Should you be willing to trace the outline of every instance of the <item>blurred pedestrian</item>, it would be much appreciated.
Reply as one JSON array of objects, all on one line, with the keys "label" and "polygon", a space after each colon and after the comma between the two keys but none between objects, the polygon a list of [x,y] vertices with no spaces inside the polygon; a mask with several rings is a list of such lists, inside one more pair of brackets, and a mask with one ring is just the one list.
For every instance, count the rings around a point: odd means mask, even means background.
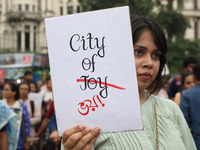
[{"label": "blurred pedestrian", "polygon": [[24,74],[24,82],[30,83],[33,82],[33,73],[30,71],[26,71]]},{"label": "blurred pedestrian", "polygon": [[200,63],[193,68],[194,79],[196,84],[197,85],[189,89],[182,93],[180,105],[180,107],[189,126],[198,150],[200,150]]},{"label": "blurred pedestrian", "polygon": [[13,110],[11,109],[1,101],[0,102],[0,149],[3,150],[7,150],[7,149],[11,150],[15,150],[17,147],[17,139],[18,141],[17,132],[17,117]]},{"label": "blurred pedestrian", "polygon": [[48,111],[51,101],[53,101],[52,85],[51,78],[47,78],[46,81],[47,85],[46,83],[47,89],[47,90],[44,94],[44,101],[46,105],[46,108]]},{"label": "blurred pedestrian", "polygon": [[37,84],[33,82],[32,82],[28,85],[30,85],[30,92],[37,93],[39,92]]},{"label": "blurred pedestrian", "polygon": [[176,93],[175,97],[174,102],[179,106],[181,98],[181,96],[184,91],[185,90],[186,90],[195,86],[193,75],[193,73],[192,72],[188,72],[181,75],[181,78],[182,76],[181,83],[183,88],[180,92]]},{"label": "blurred pedestrian", "polygon": [[19,85],[19,90],[20,100],[24,101],[26,103],[28,111],[30,117],[31,129],[31,134],[30,138],[31,142],[30,144],[32,147],[33,139],[36,133],[35,130],[35,126],[39,123],[41,118],[40,117],[37,105],[36,106],[35,102],[28,99],[28,95],[30,91],[30,87],[28,83],[24,82]]},{"label": "blurred pedestrian", "polygon": [[19,135],[18,141],[17,150],[24,150],[24,149],[28,150],[30,147],[30,128],[31,128],[29,115],[28,112],[26,104],[23,101],[19,100],[19,93],[18,86],[14,83],[6,83],[3,89],[3,98],[4,98],[2,102],[8,106],[15,111],[15,112],[19,118],[17,122],[18,122],[18,137]]},{"label": "blurred pedestrian", "polygon": [[3,88],[5,84],[5,79],[0,79],[0,99],[1,101],[2,97]]},{"label": "blurred pedestrian", "polygon": [[38,143],[38,141],[40,137],[42,134],[46,129],[48,126],[49,131],[50,135],[49,133],[49,138],[47,142],[47,149],[55,149],[60,146],[60,142],[61,140],[58,134],[56,120],[54,109],[54,104],[52,100],[48,111],[46,115],[46,116],[42,122],[41,126],[40,127],[35,136],[35,139],[36,139],[38,139],[36,142],[36,140],[34,142],[34,146],[36,147]]},{"label": "blurred pedestrian", "polygon": [[[169,86],[169,88],[168,95],[170,99],[174,100],[175,94],[180,91],[182,90],[181,79],[182,78],[181,75],[178,75],[175,77],[174,78]],[[194,57],[186,57],[188,58],[184,59],[183,64],[184,69],[184,73],[187,72],[193,72],[193,69],[192,69],[198,62],[196,58]]]},{"label": "blurred pedestrian", "polygon": [[168,99],[169,97],[168,98],[168,93],[167,93],[169,85],[168,80],[166,77],[165,79],[163,79],[160,91],[156,94],[157,96]]}]

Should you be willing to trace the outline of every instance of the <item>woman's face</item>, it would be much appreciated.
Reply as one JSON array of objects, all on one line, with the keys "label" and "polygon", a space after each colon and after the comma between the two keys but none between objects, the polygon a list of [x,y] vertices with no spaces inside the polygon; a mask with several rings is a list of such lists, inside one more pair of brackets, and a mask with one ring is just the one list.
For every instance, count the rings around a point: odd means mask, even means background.
[{"label": "woman's face", "polygon": [[35,84],[31,83],[30,84],[30,92],[36,92],[37,89],[36,88]]},{"label": "woman's face", "polygon": [[190,75],[186,77],[184,83],[184,87],[183,87],[185,90],[190,88],[194,86],[195,86],[193,75]]},{"label": "woman's face", "polygon": [[159,50],[158,49],[154,42],[154,39],[151,31],[147,29],[145,29],[141,34],[139,38],[135,44],[134,45],[134,53],[135,59],[136,69],[138,84],[139,92],[144,90],[153,82],[156,77],[160,67],[160,61],[161,51]]},{"label": "woman's face", "polygon": [[10,99],[8,98],[13,98],[15,96],[16,92],[13,92],[10,85],[9,84],[5,84],[4,88],[3,89],[3,98]]},{"label": "woman's face", "polygon": [[21,98],[27,98],[29,93],[29,86],[26,84],[21,84],[19,88],[20,99]]}]

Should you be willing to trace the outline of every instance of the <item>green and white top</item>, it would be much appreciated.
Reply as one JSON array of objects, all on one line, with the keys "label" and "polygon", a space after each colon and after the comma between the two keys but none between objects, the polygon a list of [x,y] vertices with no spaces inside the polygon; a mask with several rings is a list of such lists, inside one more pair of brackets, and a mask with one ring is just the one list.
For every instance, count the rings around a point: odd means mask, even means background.
[{"label": "green and white top", "polygon": [[[196,147],[189,129],[187,124],[181,111],[177,105],[173,101],[155,96],[151,95],[145,103],[141,105],[142,117],[143,120],[144,130],[140,131],[130,131],[110,133],[101,133],[93,146],[93,149],[98,150],[156,150],[156,123],[155,114],[154,103],[156,103],[157,116],[158,120],[159,134],[159,150],[196,150]],[[118,123],[120,123],[120,119],[119,121]]]}]

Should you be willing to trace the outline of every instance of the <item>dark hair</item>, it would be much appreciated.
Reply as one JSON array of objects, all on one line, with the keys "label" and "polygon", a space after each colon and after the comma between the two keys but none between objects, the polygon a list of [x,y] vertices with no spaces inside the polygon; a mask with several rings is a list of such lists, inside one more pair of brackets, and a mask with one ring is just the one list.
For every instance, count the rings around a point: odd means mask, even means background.
[{"label": "dark hair", "polygon": [[187,73],[183,73],[181,76],[181,82],[182,86],[184,86],[185,78],[191,75],[193,75],[193,73],[189,72],[185,72]]},{"label": "dark hair", "polygon": [[32,75],[32,72],[30,71],[26,71],[24,74],[24,76],[31,75]]},{"label": "dark hair", "polygon": [[193,69],[193,73],[198,81],[200,81],[200,64],[197,64]]},{"label": "dark hair", "polygon": [[131,18],[132,32],[133,44],[135,44],[144,30],[147,29],[151,30],[154,40],[155,44],[161,52],[160,63],[160,67],[157,75],[155,79],[147,88],[148,92],[151,94],[160,90],[161,86],[162,75],[161,74],[166,63],[166,62],[167,44],[164,32],[160,26],[154,21],[152,19],[141,16],[139,16],[133,15]]},{"label": "dark hair", "polygon": [[185,58],[183,63],[184,69],[186,67],[190,64],[197,64],[198,63],[197,59],[191,56],[186,58]]},{"label": "dark hair", "polygon": [[45,81],[47,82],[51,80],[51,77],[47,77]]},{"label": "dark hair", "polygon": [[[36,88],[36,93],[39,92],[37,84],[34,82],[32,82],[28,85],[30,86],[30,84],[34,84]],[[32,87],[30,87],[30,88],[31,88]]]},{"label": "dark hair", "polygon": [[14,97],[16,101],[17,100],[19,99],[19,89],[18,85],[12,82],[7,82],[9,83],[5,83],[10,85],[12,91],[17,93],[15,95]]},{"label": "dark hair", "polygon": [[19,87],[24,84],[26,84],[28,87],[29,93],[30,91],[30,87],[29,83],[25,82],[23,82],[19,84]]}]

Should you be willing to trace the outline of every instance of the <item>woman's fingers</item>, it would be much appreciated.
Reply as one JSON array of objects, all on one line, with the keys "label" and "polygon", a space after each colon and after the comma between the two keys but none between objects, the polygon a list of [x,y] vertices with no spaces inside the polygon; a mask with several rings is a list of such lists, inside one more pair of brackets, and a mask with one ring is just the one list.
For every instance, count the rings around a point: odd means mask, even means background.
[{"label": "woman's fingers", "polygon": [[85,127],[85,130],[72,134],[65,143],[64,146],[68,148],[71,148],[76,147],[77,144],[84,136],[85,135],[91,132],[91,130],[88,126],[86,129]]},{"label": "woman's fingers", "polygon": [[95,128],[90,132],[87,134],[86,134],[81,138],[73,149],[83,149],[87,150],[92,148],[93,143],[95,142],[98,137],[100,132],[100,128],[98,127]]},{"label": "woman's fingers", "polygon": [[93,143],[95,142],[99,135],[101,129],[98,127],[97,127],[92,130],[89,127],[85,128],[85,126],[81,124],[73,128],[66,130],[63,134],[63,139],[64,149],[67,150],[78,150],[83,149],[87,150],[92,148]]},{"label": "woman's fingers", "polygon": [[63,136],[63,144],[66,143],[66,142],[71,135],[76,133],[79,132],[83,131],[85,129],[85,125],[81,124],[79,125],[64,131],[62,138]]}]

